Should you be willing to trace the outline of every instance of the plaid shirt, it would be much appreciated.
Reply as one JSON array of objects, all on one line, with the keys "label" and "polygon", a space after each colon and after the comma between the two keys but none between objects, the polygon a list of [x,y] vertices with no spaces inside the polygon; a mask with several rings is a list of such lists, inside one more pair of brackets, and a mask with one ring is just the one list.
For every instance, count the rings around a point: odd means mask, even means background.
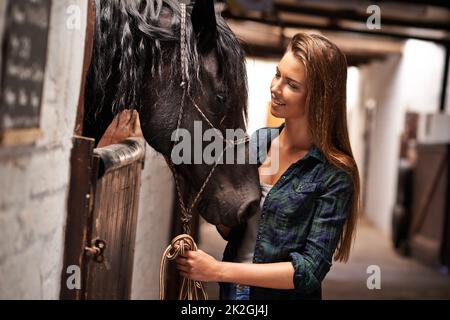
[{"label": "plaid shirt", "polygon": [[[262,207],[261,216],[254,253],[253,263],[267,263],[291,261],[295,270],[293,282],[296,289],[286,290],[251,287],[250,294],[250,299],[321,299],[321,283],[331,266],[334,253],[346,219],[350,215],[353,186],[350,176],[340,169],[328,163],[319,149],[313,146],[306,155],[288,168],[268,193]],[[284,126],[277,128],[263,128],[258,130],[252,138],[251,142],[256,148],[259,165],[263,162],[272,140],[277,136]],[[227,238],[228,242],[224,255],[224,261],[233,261],[246,227],[244,222],[243,225],[233,228]]]}]

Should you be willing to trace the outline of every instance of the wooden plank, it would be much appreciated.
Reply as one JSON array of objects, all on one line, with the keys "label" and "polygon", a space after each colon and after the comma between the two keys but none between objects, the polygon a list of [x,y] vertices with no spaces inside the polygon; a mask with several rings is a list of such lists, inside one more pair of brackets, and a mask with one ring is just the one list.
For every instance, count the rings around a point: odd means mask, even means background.
[{"label": "wooden plank", "polygon": [[[84,245],[91,245],[91,236],[93,225],[95,222],[93,218],[93,213],[95,209],[98,205],[97,204],[98,201],[102,200],[102,198],[96,196],[97,191],[98,193],[98,188],[101,188],[101,185],[98,185],[98,181],[96,178],[98,175],[98,169],[99,165],[98,162],[100,161],[99,157],[92,154],[92,168],[93,166],[91,177],[91,191],[92,193],[91,206],[89,210],[90,214],[90,219],[87,224],[86,229],[87,234]],[[90,267],[89,269],[90,262],[90,258],[85,258],[83,268],[84,272],[83,285],[84,290],[82,299],[88,299],[88,294],[91,290],[90,273]]]},{"label": "wooden plank", "polygon": [[94,149],[96,166],[103,169],[99,170],[96,177],[95,198],[92,216],[92,224],[89,232],[88,243],[100,238],[106,242],[106,248],[103,254],[104,260],[99,263],[90,258],[87,262],[86,290],[85,299],[129,299],[131,295],[131,290],[138,207],[139,194],[141,179],[142,162],[145,158],[145,144],[142,138],[132,138],[117,145],[113,145],[103,148]]},{"label": "wooden plank", "polygon": [[95,14],[94,1],[89,0],[85,0],[87,3],[87,20],[85,41],[85,45],[83,63],[83,67],[81,83],[80,92],[78,103],[74,132],[75,135],[82,135],[83,129],[84,105],[86,77],[88,72],[91,61],[93,48],[93,37],[95,22]]},{"label": "wooden plank", "polygon": [[[69,289],[67,285],[67,280],[70,274],[67,274],[67,268],[72,265],[80,267],[81,275],[84,275],[84,248],[86,240],[87,228],[89,218],[90,204],[92,199],[91,190],[92,160],[92,156],[94,148],[95,140],[90,138],[74,136],[70,162],[71,166],[68,200],[68,211],[66,224],[65,241],[64,258],[61,283],[60,299],[82,299],[85,288],[82,284],[81,290]],[[83,278],[81,282],[83,285]]]},{"label": "wooden plank", "polygon": [[141,174],[143,169],[143,165],[144,161],[140,162],[136,162],[133,166],[133,170],[132,175],[136,180],[134,182],[135,189],[133,193],[132,202],[132,210],[130,211],[133,215],[130,221],[128,237],[130,243],[128,247],[133,249],[128,251],[127,252],[129,256],[128,260],[128,265],[126,271],[127,279],[124,280],[127,285],[125,295],[131,298],[132,280],[133,274],[134,260],[134,256],[137,228],[138,217],[139,207],[139,203],[141,184]]},{"label": "wooden plank", "polygon": [[42,130],[39,128],[31,128],[27,129],[14,129],[5,131],[0,133],[0,144],[4,146],[22,145],[27,144],[32,144],[42,136]]}]

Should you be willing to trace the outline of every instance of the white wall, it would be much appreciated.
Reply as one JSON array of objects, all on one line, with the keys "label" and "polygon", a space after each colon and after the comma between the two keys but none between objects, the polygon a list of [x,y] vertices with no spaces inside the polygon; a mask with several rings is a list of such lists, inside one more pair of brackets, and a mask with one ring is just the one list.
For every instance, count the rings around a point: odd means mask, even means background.
[{"label": "white wall", "polygon": [[360,73],[359,69],[355,67],[348,67],[347,86],[347,119],[350,142],[357,166],[360,174],[361,184],[363,183],[363,177],[362,173],[364,170],[364,131],[365,127],[364,114],[364,110],[361,106],[360,95],[361,88]]},{"label": "white wall", "polygon": [[440,91],[444,58],[444,51],[441,47],[434,44],[415,40],[408,40],[405,44],[402,56],[393,56],[384,61],[374,62],[361,68],[361,104],[363,105],[372,98],[375,102],[376,111],[374,129],[370,143],[370,157],[368,166],[367,195],[367,204],[365,208],[365,215],[378,227],[389,235],[391,231],[391,214],[396,195],[397,171],[399,148],[399,137],[403,127],[404,117],[406,110],[423,113],[438,112]]},{"label": "white wall", "polygon": [[80,30],[70,30],[66,28],[66,9],[71,4],[79,4],[82,13],[86,12],[85,1],[79,0],[53,0],[48,48],[47,65],[42,103],[41,126],[43,137],[34,146],[8,147],[0,147],[0,179],[2,187],[0,194],[0,299],[58,299],[64,247],[64,228],[66,220],[69,173],[69,160],[80,86],[84,44],[85,16],[81,17],[82,25]]},{"label": "white wall", "polygon": [[163,158],[147,145],[145,167],[142,173],[142,184],[140,192],[140,197],[137,230],[134,261],[132,288],[132,299],[159,299],[159,271],[161,255],[170,242],[171,220],[173,200],[173,191],[174,185],[172,175]]},{"label": "white wall", "polygon": [[248,90],[249,95],[248,102],[248,122],[247,131],[250,135],[258,129],[262,127],[266,126],[268,108],[267,105],[271,98],[270,87],[271,82],[276,71],[276,67],[278,62],[277,60],[267,60],[251,58],[247,58],[246,63],[248,79]]}]

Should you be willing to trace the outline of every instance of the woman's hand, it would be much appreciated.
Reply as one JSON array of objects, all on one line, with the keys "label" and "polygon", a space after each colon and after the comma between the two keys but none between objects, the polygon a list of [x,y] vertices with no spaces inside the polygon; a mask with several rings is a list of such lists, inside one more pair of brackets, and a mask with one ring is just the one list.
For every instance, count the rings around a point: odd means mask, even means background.
[{"label": "woman's hand", "polygon": [[199,250],[197,251],[187,251],[184,255],[177,258],[176,260],[177,268],[182,276],[189,279],[208,282],[211,281],[219,281],[220,268],[221,262],[217,260],[203,251]]}]

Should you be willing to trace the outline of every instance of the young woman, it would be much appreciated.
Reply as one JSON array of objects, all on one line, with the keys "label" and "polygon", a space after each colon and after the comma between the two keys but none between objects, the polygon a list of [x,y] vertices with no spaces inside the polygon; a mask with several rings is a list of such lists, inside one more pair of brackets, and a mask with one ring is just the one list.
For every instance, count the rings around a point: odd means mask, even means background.
[{"label": "young woman", "polygon": [[[251,218],[243,225],[230,229],[224,226],[218,226],[218,230],[228,242],[224,255],[224,261],[218,261],[201,250],[188,252],[177,260],[177,267],[184,277],[202,281],[216,281],[221,283],[221,299],[321,299],[321,283],[331,266],[333,255],[336,261],[348,261],[357,220],[359,199],[359,179],[358,170],[351,151],[346,122],[346,82],[347,66],[345,56],[336,46],[323,36],[300,33],[293,37],[287,50],[277,67],[271,86],[271,112],[273,116],[285,119],[284,124],[278,128],[264,128],[257,131],[260,161],[259,169],[262,192],[261,213]],[[270,170],[274,163],[278,163],[277,170]]]}]

